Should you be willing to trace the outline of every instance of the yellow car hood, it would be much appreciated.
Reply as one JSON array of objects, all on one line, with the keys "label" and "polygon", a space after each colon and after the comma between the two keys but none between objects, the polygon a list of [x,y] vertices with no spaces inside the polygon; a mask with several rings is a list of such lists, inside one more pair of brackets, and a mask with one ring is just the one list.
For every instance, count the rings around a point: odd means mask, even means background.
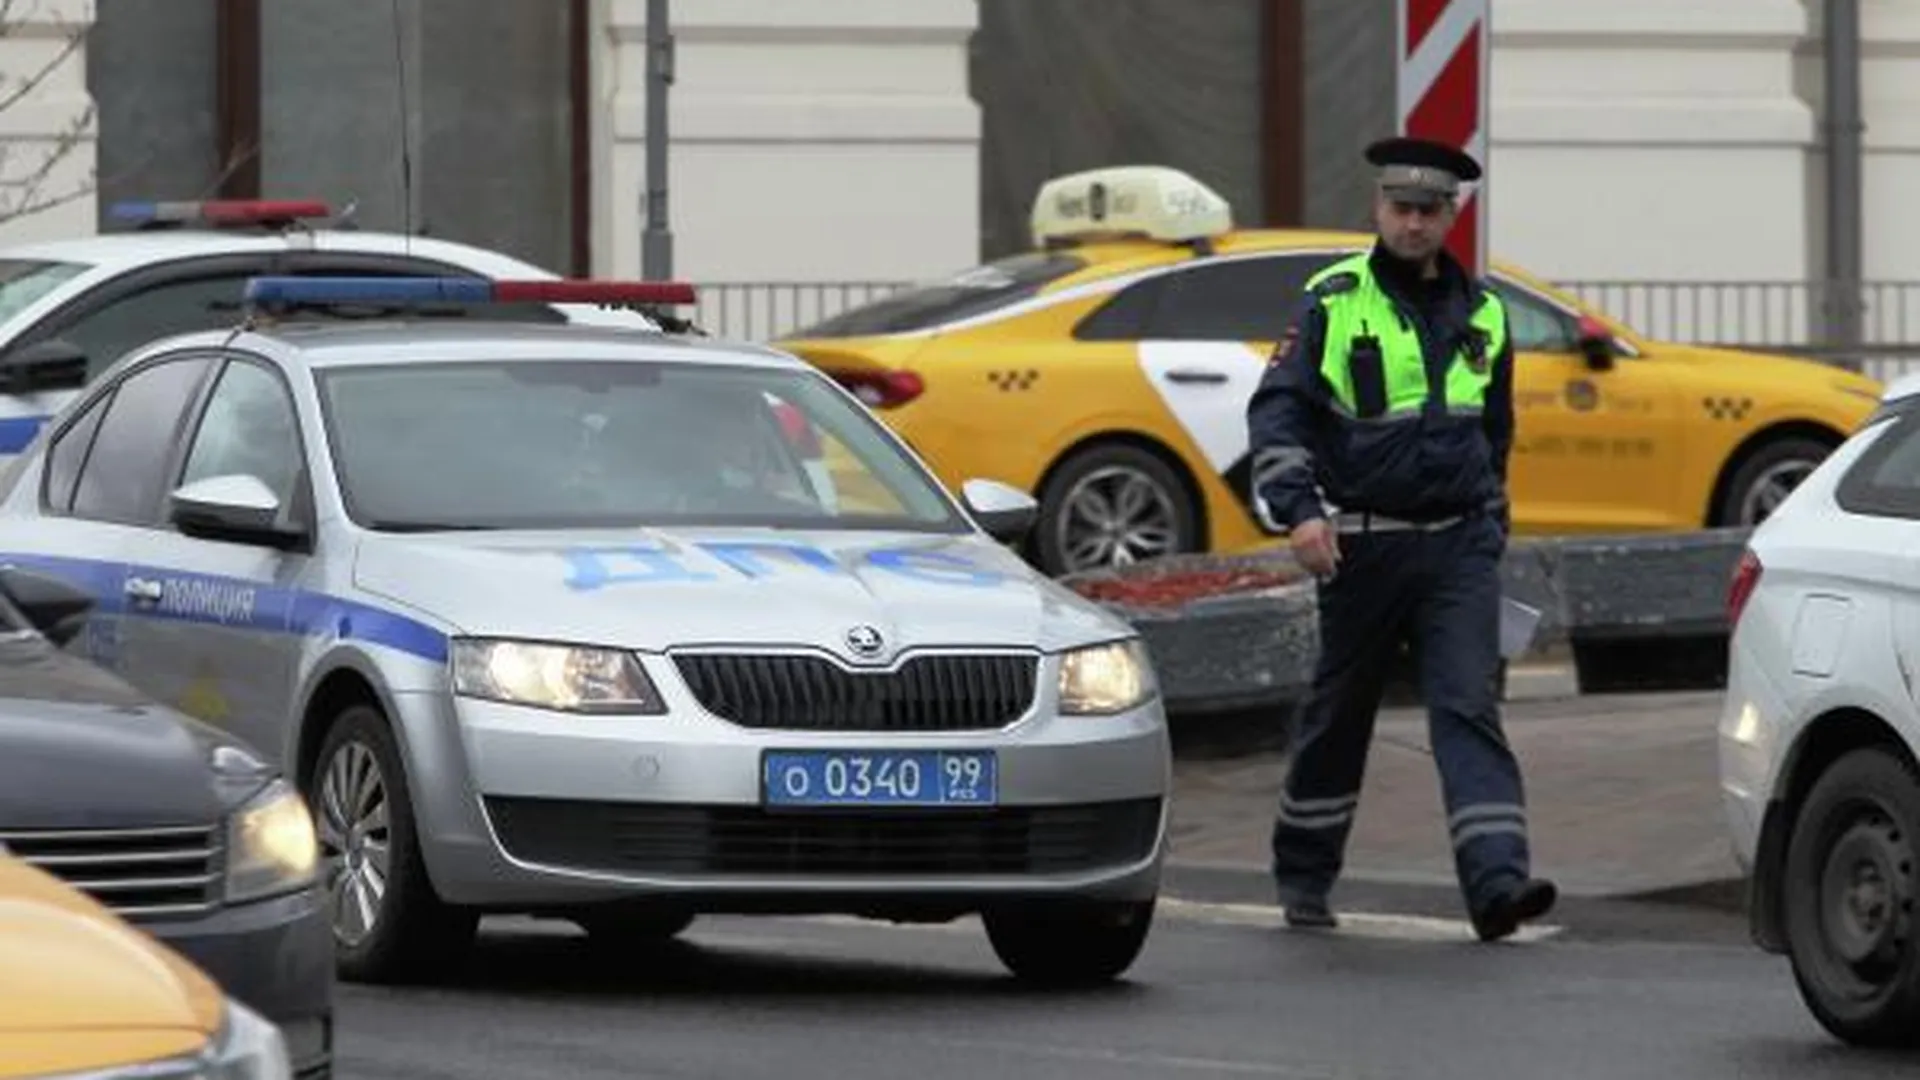
[{"label": "yellow car hood", "polygon": [[95,1069],[195,1052],[216,1033],[222,1019],[223,995],[215,983],[191,964],[89,898],[42,871],[0,855],[0,1077],[29,1076]]}]

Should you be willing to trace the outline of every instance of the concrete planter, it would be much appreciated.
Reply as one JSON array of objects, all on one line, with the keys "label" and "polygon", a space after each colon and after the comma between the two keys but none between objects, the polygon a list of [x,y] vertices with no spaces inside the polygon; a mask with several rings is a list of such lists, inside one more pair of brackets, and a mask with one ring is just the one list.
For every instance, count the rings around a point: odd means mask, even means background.
[{"label": "concrete planter", "polygon": [[[1534,653],[1571,648],[1582,692],[1700,688],[1724,686],[1726,629],[1724,602],[1729,576],[1748,535],[1745,529],[1697,533],[1565,538],[1520,538],[1511,543],[1502,567],[1505,593],[1542,611]],[[1061,582],[1101,602],[1139,628],[1156,662],[1170,711],[1188,718],[1269,709],[1287,718],[1307,695],[1319,646],[1315,588],[1290,554],[1282,549],[1243,555],[1176,556],[1128,568],[1067,575]],[[1388,688],[1388,702],[1417,701],[1410,667],[1404,664]],[[1125,590],[1168,590],[1173,599],[1163,602],[1128,600]],[[1181,597],[1183,583],[1203,590],[1207,577],[1226,581],[1224,590]]]}]

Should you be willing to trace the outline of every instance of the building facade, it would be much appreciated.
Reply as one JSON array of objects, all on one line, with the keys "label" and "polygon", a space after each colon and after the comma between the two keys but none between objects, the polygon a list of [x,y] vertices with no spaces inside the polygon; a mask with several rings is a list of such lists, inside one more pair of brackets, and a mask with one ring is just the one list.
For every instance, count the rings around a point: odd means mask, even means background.
[{"label": "building facade", "polygon": [[[1366,187],[1360,147],[1393,127],[1393,4],[1377,0],[672,0],[669,202],[676,277],[734,286],[740,303],[792,304],[736,323],[741,332],[768,334],[861,296],[824,285],[904,281],[939,275],[1024,246],[1026,205],[1044,177],[1097,164],[1152,161],[1189,169],[1229,196],[1243,223],[1365,227]],[[323,0],[50,0],[9,28],[13,55],[52,55],[65,41],[59,20],[92,25],[81,50],[0,118],[14,173],[27,145],[50,145],[90,108],[97,116],[53,172],[66,182],[97,171],[99,196],[0,224],[0,240],[86,231],[110,198],[273,195],[351,202],[366,227],[410,228],[501,248],[564,272],[631,275],[639,271],[646,130],[646,0],[405,0],[345,5]],[[1608,4],[1493,0],[1489,214],[1492,251],[1560,281],[1739,283],[1803,289],[1825,269],[1821,21],[1817,0],[1624,0]],[[1920,281],[1912,224],[1896,209],[1920,150],[1920,7],[1895,0],[1863,0],[1865,278],[1879,282]],[[1659,333],[1754,340],[1806,333],[1805,304],[1778,303],[1737,315],[1654,310],[1624,293],[1609,305]],[[1869,312],[1869,335],[1905,334],[1905,288]]]}]

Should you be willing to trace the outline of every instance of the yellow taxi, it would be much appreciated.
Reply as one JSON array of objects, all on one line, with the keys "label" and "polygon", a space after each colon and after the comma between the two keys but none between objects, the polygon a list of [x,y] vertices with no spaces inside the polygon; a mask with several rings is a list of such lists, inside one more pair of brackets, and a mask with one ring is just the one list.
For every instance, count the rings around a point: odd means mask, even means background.
[{"label": "yellow taxi", "polygon": [[0,1080],[83,1076],[90,1080],[192,1080],[213,1075],[229,1080],[286,1080],[292,1073],[281,1035],[273,1025],[226,996],[207,975],[149,935],[127,924],[93,899],[44,872],[0,851]]},{"label": "yellow taxi", "polygon": [[[1243,550],[1271,543],[1251,511],[1245,406],[1309,276],[1373,242],[1363,233],[1234,228],[1231,208],[1215,191],[1177,169],[1126,165],[1062,176],[1043,184],[1031,211],[1035,248],[845,312],[774,343],[838,378],[911,444],[951,488],[972,477],[994,478],[1032,492],[1041,506],[1029,553],[1044,570],[1057,574],[1188,552]],[[1513,266],[1495,261],[1487,278],[1507,306],[1516,352],[1516,435],[1510,474],[1516,533],[1670,532],[1757,522],[1876,406],[1878,381],[1814,361],[1653,341]]]}]

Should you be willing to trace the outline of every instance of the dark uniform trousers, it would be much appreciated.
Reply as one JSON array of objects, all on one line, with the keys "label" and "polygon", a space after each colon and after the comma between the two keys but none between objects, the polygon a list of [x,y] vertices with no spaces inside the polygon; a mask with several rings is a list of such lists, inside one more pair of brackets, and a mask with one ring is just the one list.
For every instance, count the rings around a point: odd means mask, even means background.
[{"label": "dark uniform trousers", "polygon": [[1416,655],[1459,882],[1471,910],[1478,911],[1498,891],[1530,875],[1522,779],[1499,722],[1498,657],[1503,529],[1491,515],[1479,514],[1442,528],[1341,532],[1341,561],[1333,579],[1319,584],[1320,652],[1311,698],[1300,720],[1272,837],[1273,868],[1282,905],[1325,897],[1340,873],[1360,794],[1377,709],[1400,641],[1408,639]]}]

